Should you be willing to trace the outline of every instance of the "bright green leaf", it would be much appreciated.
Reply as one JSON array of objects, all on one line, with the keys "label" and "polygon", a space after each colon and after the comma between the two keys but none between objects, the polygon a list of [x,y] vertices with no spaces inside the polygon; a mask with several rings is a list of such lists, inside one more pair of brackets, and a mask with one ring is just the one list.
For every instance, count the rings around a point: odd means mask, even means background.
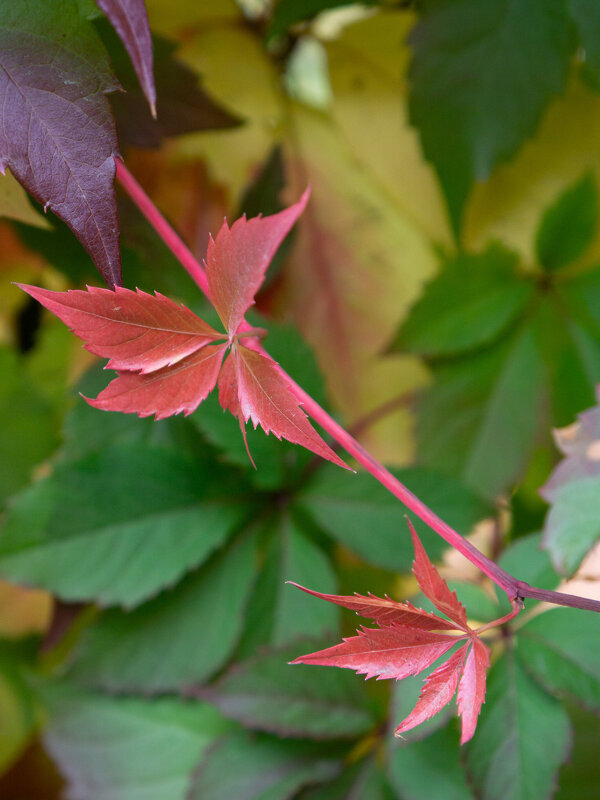
[{"label": "bright green leaf", "polygon": [[578,181],[567,188],[547,210],[542,219],[537,233],[536,246],[538,260],[546,270],[551,271],[564,267],[582,255],[590,243],[595,232],[598,208],[598,199],[594,179],[591,173],[587,173]]},{"label": "bright green leaf", "polygon": [[545,800],[553,795],[557,771],[568,755],[571,737],[569,719],[561,704],[535,683],[511,652],[507,652],[494,666],[490,674],[486,699],[475,736],[467,750],[467,766],[482,800]]},{"label": "bright green leaf", "polygon": [[237,664],[213,686],[200,690],[200,696],[217,706],[224,715],[242,723],[247,727],[275,733],[283,737],[298,737],[319,739],[350,738],[367,732],[377,723],[364,691],[353,675],[344,671],[288,664],[302,652],[315,649],[315,639],[309,641],[301,640],[286,648],[262,653],[244,663]]},{"label": "bright green leaf", "polygon": [[544,535],[544,545],[547,549],[558,572],[565,574],[573,574],[587,553],[600,537],[600,482],[597,477],[584,477],[560,486],[555,495],[553,504],[546,519]]},{"label": "bright green leaf", "polygon": [[430,357],[451,355],[488,344],[500,336],[524,309],[532,294],[533,285],[516,274],[516,256],[498,245],[492,245],[483,253],[476,255],[461,253],[444,266],[440,274],[427,287],[423,296],[415,306],[399,332],[393,349],[406,350]]},{"label": "bright green leaf", "polygon": [[519,630],[517,639],[519,657],[536,678],[551,691],[558,694],[566,693],[591,709],[600,710],[600,616],[592,612],[584,612],[576,609],[554,608],[547,612],[536,616]]},{"label": "bright green leaf", "polygon": [[302,786],[326,780],[336,774],[340,763],[305,743],[284,741],[265,736],[252,736],[242,732],[225,739],[205,756],[194,775],[192,787],[186,800],[279,800],[285,800],[294,796]]},{"label": "bright green leaf", "polygon": [[472,183],[486,179],[497,164],[510,158],[524,141],[534,133],[542,113],[551,98],[561,93],[564,87],[572,48],[569,22],[563,0],[499,0],[482,4],[479,0],[426,0],[422,5],[422,15],[411,36],[414,57],[410,74],[412,85],[410,105],[412,123],[419,129],[425,155],[435,166],[446,195],[455,230],[459,230],[463,207]]},{"label": "bright green leaf", "polygon": [[44,733],[44,743],[67,781],[69,796],[84,800],[184,800],[193,770],[202,754],[229,726],[213,708],[198,702],[184,702],[174,699],[145,700],[113,697],[80,691],[67,684],[59,684],[43,690],[50,717]]},{"label": "bright green leaf", "polygon": [[255,537],[246,535],[217,556],[203,568],[188,576],[172,590],[165,592],[129,613],[116,609],[105,612],[96,623],[85,632],[75,654],[71,673],[77,681],[114,690],[140,691],[146,693],[165,691],[205,680],[224,664],[231,653],[239,637],[244,621],[244,611],[255,573]]},{"label": "bright green leaf", "polygon": [[103,604],[135,605],[177,579],[184,572],[205,560],[250,511],[245,504],[232,501],[236,490],[229,477],[226,487],[219,487],[214,464],[193,460],[172,450],[129,444],[106,449],[75,462],[58,464],[51,475],[23,491],[10,507],[0,531],[0,574],[10,580],[48,589],[66,600],[95,600]]}]

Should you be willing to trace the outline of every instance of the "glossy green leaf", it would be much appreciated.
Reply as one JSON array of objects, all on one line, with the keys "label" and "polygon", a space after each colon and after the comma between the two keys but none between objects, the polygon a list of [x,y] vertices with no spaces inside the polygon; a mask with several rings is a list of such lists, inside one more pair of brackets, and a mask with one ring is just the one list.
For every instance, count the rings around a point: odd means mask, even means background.
[{"label": "glossy green leaf", "polygon": [[474,796],[467,779],[460,755],[459,738],[454,729],[448,726],[434,733],[425,740],[406,743],[395,740],[390,743],[388,756],[390,781],[398,796],[406,800],[430,800],[436,798],[447,800],[474,800]]},{"label": "glossy green leaf", "polygon": [[536,616],[520,629],[518,635],[518,656],[535,677],[553,694],[567,694],[591,709],[600,710],[600,616],[592,612],[562,608],[553,608],[548,612]]},{"label": "glossy green leaf", "polygon": [[574,573],[586,554],[600,538],[600,482],[597,476],[581,478],[565,484],[558,489],[555,495],[553,504],[546,519],[544,534],[544,545],[547,549],[558,572],[565,574]]},{"label": "glossy green leaf", "polygon": [[428,0],[421,4],[422,13],[410,39],[414,54],[410,75],[412,87],[410,102],[411,121],[419,130],[426,158],[433,163],[441,181],[455,229],[459,230],[463,207],[472,183],[487,178],[496,164],[509,158],[536,129],[541,115],[551,98],[561,93],[565,85],[572,46],[567,14],[563,0],[499,0],[483,4],[476,0]]},{"label": "glossy green leaf", "polygon": [[302,665],[289,665],[290,661],[306,649],[314,649],[315,642],[303,640],[285,648],[263,653],[230,669],[214,686],[199,690],[200,696],[217,706],[224,715],[243,723],[245,727],[276,733],[280,736],[317,739],[350,738],[368,732],[376,723],[372,708],[360,684],[353,675],[344,671],[321,668],[307,668]]},{"label": "glossy green leaf", "polygon": [[239,733],[225,739],[205,756],[194,775],[188,800],[275,800],[285,800],[294,796],[301,787],[329,779],[339,770],[339,763],[303,743],[282,741],[262,735],[255,736]]},{"label": "glossy green leaf", "polygon": [[516,274],[517,257],[497,244],[480,254],[461,253],[443,267],[439,275],[427,287],[400,330],[393,349],[408,351],[431,357],[451,355],[474,349],[497,339],[522,312],[533,293],[533,285]]},{"label": "glossy green leaf", "polygon": [[205,680],[224,664],[238,640],[244,621],[244,611],[255,574],[255,537],[246,535],[213,559],[203,568],[189,575],[172,590],[165,592],[129,613],[117,609],[107,611],[84,634],[75,653],[71,673],[76,680],[87,685],[101,686],[110,690],[133,691],[148,693],[176,689]]},{"label": "glossy green leaf", "polygon": [[485,496],[494,496],[519,478],[532,451],[540,426],[541,403],[546,374],[539,343],[531,327],[527,327],[492,347],[467,359],[441,365],[435,371],[435,383],[424,395],[419,405],[418,430],[421,458],[428,465],[448,472]]},{"label": "glossy green leaf", "polygon": [[218,486],[218,474],[210,462],[195,461],[170,449],[129,444],[105,449],[74,462],[57,464],[52,474],[22,492],[10,507],[0,531],[0,575],[10,580],[48,589],[65,600],[95,600],[103,604],[135,605],[177,579],[186,571],[205,560],[240,523],[249,512],[246,504],[233,502],[234,485]]},{"label": "glossy green leaf", "polygon": [[494,666],[490,674],[486,702],[483,707],[476,735],[467,750],[467,767],[482,800],[544,800],[551,797],[555,786],[557,771],[568,755],[571,737],[569,719],[559,701],[549,695],[531,678],[511,652],[507,652]]},{"label": "glossy green leaf", "polygon": [[67,782],[69,796],[83,800],[184,800],[193,771],[200,757],[229,726],[213,708],[198,702],[184,702],[174,699],[144,700],[129,698],[117,698],[78,690],[67,684],[57,684],[43,690],[49,717],[44,733],[44,743]]},{"label": "glossy green leaf", "polygon": [[582,255],[591,242],[595,231],[598,211],[598,199],[594,178],[591,173],[587,173],[578,181],[567,188],[547,210],[542,219],[537,233],[536,246],[538,260],[546,270],[551,271],[562,268]]},{"label": "glossy green leaf", "polygon": [[[409,569],[414,555],[405,517],[408,512],[431,558],[439,557],[445,545],[442,540],[419,520],[398,500],[366,473],[340,477],[337,471],[322,468],[298,496],[296,502],[299,508],[310,516],[328,535],[357,553],[368,562],[385,568],[405,571]],[[465,533],[489,512],[489,506],[475,494],[450,477],[425,469],[413,468],[395,471],[396,476],[413,492],[450,524]]]}]

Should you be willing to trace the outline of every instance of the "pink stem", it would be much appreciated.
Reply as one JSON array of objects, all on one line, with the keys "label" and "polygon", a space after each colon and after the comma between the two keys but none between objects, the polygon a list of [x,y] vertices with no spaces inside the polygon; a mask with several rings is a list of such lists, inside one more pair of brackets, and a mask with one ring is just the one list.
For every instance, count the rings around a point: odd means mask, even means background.
[{"label": "pink stem", "polygon": [[[446,541],[476,566],[507,594],[511,601],[521,598],[533,597],[557,604],[575,606],[574,597],[560,593],[536,589],[515,578],[482,553],[472,544],[439,517],[373,457],[279,366],[280,375],[285,378],[298,400],[303,404],[304,410],[377,480]],[[117,179],[121,185],[209,300],[210,294],[206,273],[201,265],[181,239],[174,231],[122,162],[117,160]],[[578,597],[580,603],[577,607],[600,612],[600,602]]]}]

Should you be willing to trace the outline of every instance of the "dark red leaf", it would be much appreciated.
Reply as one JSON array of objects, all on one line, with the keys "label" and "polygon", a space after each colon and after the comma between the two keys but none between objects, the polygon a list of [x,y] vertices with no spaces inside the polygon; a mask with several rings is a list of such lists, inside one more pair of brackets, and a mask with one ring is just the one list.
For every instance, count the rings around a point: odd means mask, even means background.
[{"label": "dark red leaf", "polygon": [[211,299],[222,321],[230,335],[235,334],[263,281],[268,266],[279,246],[306,206],[310,193],[308,188],[297,203],[274,215],[264,218],[258,217],[248,220],[244,217],[237,220],[230,229],[225,221],[215,240],[210,239],[206,259],[206,269]]},{"label": "dark red leaf", "polygon": [[471,648],[467,657],[463,673],[458,688],[458,706],[462,721],[461,745],[465,743],[471,739],[475,731],[480,710],[485,698],[486,688],[486,672],[490,662],[488,647],[478,638],[474,636]]},{"label": "dark red leaf", "polygon": [[441,612],[445,614],[457,624],[462,630],[468,630],[467,618],[465,610],[454,592],[450,590],[429,559],[410,520],[406,519],[411,531],[415,553],[415,558],[413,564],[413,572],[422,591]]},{"label": "dark red leaf", "polygon": [[154,415],[158,420],[182,412],[187,415],[193,412],[215,386],[227,344],[206,346],[181,360],[176,364],[148,374],[141,374],[130,372],[122,372],[94,399],[85,398],[90,405],[103,410],[137,414],[141,417]]},{"label": "dark red leaf", "polygon": [[57,316],[78,336],[86,342],[86,349],[98,356],[110,359],[106,367],[118,370],[131,370],[148,373],[176,363],[211,342],[226,338],[186,308],[159,294],[153,296],[140,290],[136,292],[118,286],[115,291],[89,286],[87,291],[73,290],[66,292],[56,292],[22,284],[17,284],[24,290]]},{"label": "dark red leaf", "polygon": [[326,594],[311,590],[290,581],[289,583],[307,593],[319,598],[355,611],[358,615],[372,619],[380,626],[386,626],[395,623],[425,630],[453,630],[457,628],[454,623],[418,608],[409,603],[399,603],[387,598],[383,599],[370,595],[366,597],[358,594],[351,596],[342,596]]},{"label": "dark red leaf", "polygon": [[412,712],[395,728],[395,735],[399,735],[419,725],[436,714],[451,701],[456,691],[465,661],[466,650],[469,645],[465,645],[458,650],[444,663],[431,673],[425,681],[419,698]]},{"label": "dark red leaf", "polygon": [[105,52],[92,26],[79,17],[77,3],[72,0],[45,0],[41,3],[3,3],[0,15],[0,171],[8,166],[15,177],[37,200],[65,221],[89,253],[106,282],[111,286],[121,283],[119,229],[114,188],[115,167],[114,158],[118,151],[114,123],[105,94],[119,88],[110,71]]},{"label": "dark red leaf", "polygon": [[151,35],[144,0],[96,0],[97,4],[106,15],[117,32],[129,54],[140,83],[148,102],[153,116],[156,117],[156,92],[153,73],[153,52]]},{"label": "dark red leaf", "polygon": [[[267,434],[271,432],[279,439],[283,438],[300,445],[343,468],[350,469],[323,440],[313,428],[287,383],[277,370],[275,362],[268,358],[237,343],[232,354],[235,360],[237,392],[240,418],[246,423],[251,419],[255,428],[260,424]],[[231,389],[224,393],[228,409],[233,411],[234,401],[230,401]]]},{"label": "dark red leaf", "polygon": [[296,658],[291,664],[298,663],[349,668],[369,678],[376,676],[380,679],[394,678],[401,679],[421,672],[455,645],[459,639],[455,636],[394,624],[381,629],[362,628],[357,636],[345,638],[342,644]]}]

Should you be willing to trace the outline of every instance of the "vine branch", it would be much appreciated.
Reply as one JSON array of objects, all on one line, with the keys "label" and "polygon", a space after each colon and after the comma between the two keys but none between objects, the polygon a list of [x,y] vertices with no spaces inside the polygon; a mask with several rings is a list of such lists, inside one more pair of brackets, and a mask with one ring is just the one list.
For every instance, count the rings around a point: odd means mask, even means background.
[{"label": "vine branch", "polygon": [[[542,600],[553,604],[600,612],[600,602],[559,592],[539,589],[515,578],[482,553],[471,543],[444,521],[371,455],[278,365],[277,369],[285,379],[308,415],[312,418],[350,455],[380,483],[448,543],[475,565],[506,593],[511,602],[518,603],[526,598]],[[163,216],[121,160],[116,159],[117,179],[123,189],[129,196],[205,295],[210,301],[210,294],[206,273],[197,259]],[[256,348],[261,352],[265,352],[259,343]]]}]

